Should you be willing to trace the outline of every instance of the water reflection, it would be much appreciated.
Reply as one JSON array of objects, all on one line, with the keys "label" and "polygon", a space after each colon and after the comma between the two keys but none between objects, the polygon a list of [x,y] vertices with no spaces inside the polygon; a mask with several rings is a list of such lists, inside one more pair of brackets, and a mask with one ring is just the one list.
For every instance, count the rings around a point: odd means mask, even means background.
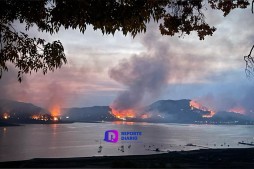
[{"label": "water reflection", "polygon": [[135,123],[133,122],[120,121],[116,121],[114,122],[113,123],[113,124],[122,125],[133,125]]},{"label": "water reflection", "polygon": [[52,131],[52,134],[55,136],[57,133],[57,124],[51,124],[50,127]]},{"label": "water reflection", "polygon": [[7,128],[4,127],[3,129],[3,133],[6,134],[7,132]]},{"label": "water reflection", "polygon": [[[152,154],[162,152],[187,150],[205,148],[232,148],[249,147],[245,145],[238,144],[238,142],[242,141],[250,143],[253,141],[254,133],[253,134],[254,126],[224,126],[212,125],[208,126],[200,125],[159,124],[118,121],[119,122],[107,123],[83,123],[63,124],[41,125],[28,125],[16,127],[10,127],[0,128],[0,161],[21,160],[44,157],[52,158],[61,157],[76,157],[114,155],[123,155]],[[139,140],[134,143],[130,141],[128,142],[124,142],[110,143],[103,141],[105,130],[114,129],[120,131],[141,131],[142,135]]]},{"label": "water reflection", "polygon": [[149,123],[145,122],[135,122],[121,121],[116,121],[112,122],[112,124],[121,125],[136,125],[134,124],[143,125],[149,125]]}]

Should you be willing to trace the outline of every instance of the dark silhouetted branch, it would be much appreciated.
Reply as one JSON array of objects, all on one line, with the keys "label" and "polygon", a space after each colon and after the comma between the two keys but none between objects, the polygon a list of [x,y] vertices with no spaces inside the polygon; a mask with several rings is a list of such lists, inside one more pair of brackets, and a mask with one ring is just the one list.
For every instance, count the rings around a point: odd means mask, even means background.
[{"label": "dark silhouetted branch", "polygon": [[254,45],[253,45],[250,51],[249,55],[245,56],[244,55],[244,59],[246,63],[246,69],[245,67],[246,76],[249,77],[254,76],[254,59],[251,55],[252,51],[253,51]]},{"label": "dark silhouetted branch", "polygon": [[254,0],[252,2],[252,14],[253,12],[253,8]]}]

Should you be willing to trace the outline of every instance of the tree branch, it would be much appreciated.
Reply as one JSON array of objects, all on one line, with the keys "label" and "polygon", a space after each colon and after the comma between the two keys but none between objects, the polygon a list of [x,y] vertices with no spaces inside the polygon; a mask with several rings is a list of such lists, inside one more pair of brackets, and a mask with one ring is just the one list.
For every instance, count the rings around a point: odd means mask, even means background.
[{"label": "tree branch", "polygon": [[254,0],[252,2],[252,14],[254,11],[253,10]]},{"label": "tree branch", "polygon": [[248,56],[251,56],[252,51],[254,47],[254,45],[253,45]]},{"label": "tree branch", "polygon": [[249,77],[254,76],[254,58],[250,56],[252,55],[251,54],[254,48],[254,45],[253,45],[250,51],[249,55],[245,56],[244,55],[244,59],[246,63],[246,69],[245,67],[246,76]]}]

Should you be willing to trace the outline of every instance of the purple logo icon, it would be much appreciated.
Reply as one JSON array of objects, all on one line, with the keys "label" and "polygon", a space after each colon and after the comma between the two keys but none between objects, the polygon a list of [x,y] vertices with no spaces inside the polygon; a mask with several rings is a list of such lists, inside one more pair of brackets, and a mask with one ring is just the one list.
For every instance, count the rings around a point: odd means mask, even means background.
[{"label": "purple logo icon", "polygon": [[118,131],[116,130],[108,130],[104,132],[106,133],[105,134],[104,141],[108,142],[115,143],[118,141]]}]

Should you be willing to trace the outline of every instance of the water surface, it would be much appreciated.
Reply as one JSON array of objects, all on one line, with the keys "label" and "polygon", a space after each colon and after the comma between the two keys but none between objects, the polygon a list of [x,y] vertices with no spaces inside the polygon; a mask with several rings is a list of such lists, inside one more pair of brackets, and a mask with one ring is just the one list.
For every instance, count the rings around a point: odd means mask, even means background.
[{"label": "water surface", "polygon": [[[65,157],[78,157],[124,155],[145,154],[151,154],[160,153],[153,150],[158,149],[165,152],[170,151],[176,151],[197,149],[204,148],[236,148],[249,147],[245,145],[240,145],[237,143],[241,141],[250,142],[254,142],[254,126],[248,125],[193,125],[171,124],[134,123],[112,122],[114,123],[84,123],[62,124],[55,124],[47,125],[33,124],[16,127],[0,127],[0,161],[6,161],[23,160],[35,158],[41,158],[48,157],[52,158]],[[119,131],[141,131],[142,133],[138,141],[126,142],[110,143],[103,141],[105,131],[115,129]],[[197,145],[196,147],[185,145],[189,143]],[[102,149],[101,153],[98,152],[100,144],[102,145]],[[124,146],[124,152],[120,150],[122,145]]]}]

